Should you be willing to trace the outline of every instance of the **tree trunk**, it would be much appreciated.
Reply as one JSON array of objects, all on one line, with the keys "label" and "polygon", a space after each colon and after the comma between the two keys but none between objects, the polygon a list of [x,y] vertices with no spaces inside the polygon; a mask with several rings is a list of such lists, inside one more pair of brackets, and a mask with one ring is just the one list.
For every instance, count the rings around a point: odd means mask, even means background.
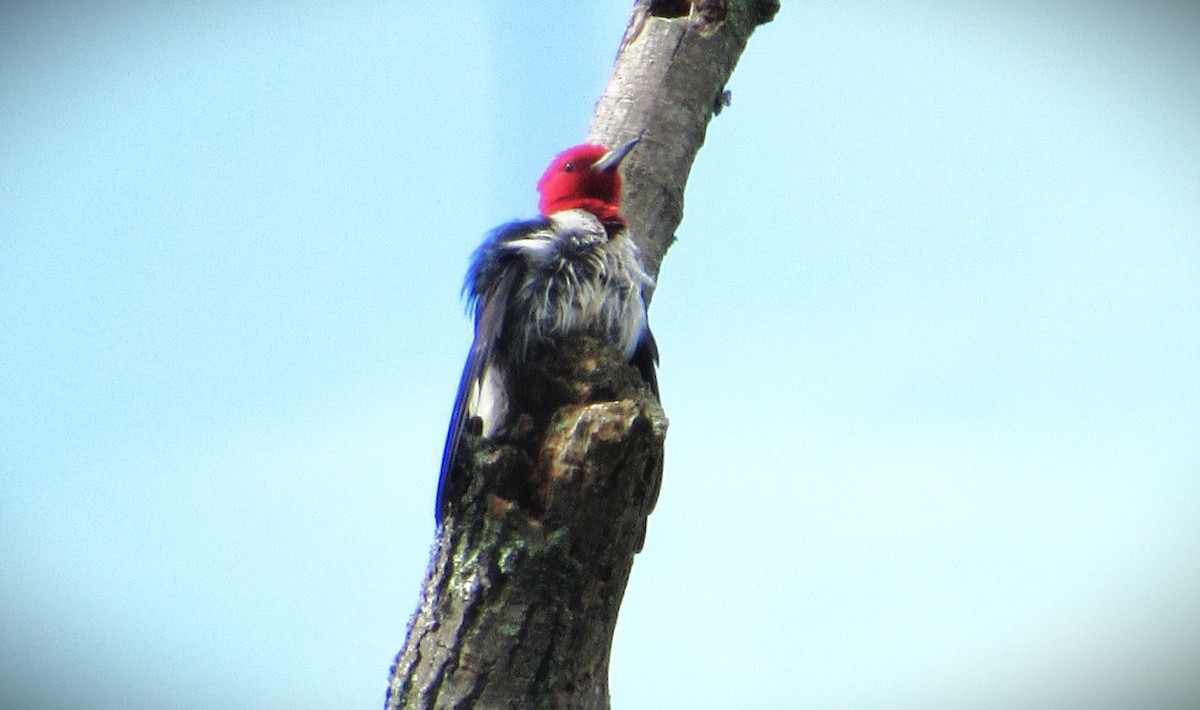
[{"label": "tree trunk", "polygon": [[[619,607],[636,552],[640,550],[660,483],[666,417],[634,368],[597,341],[585,340],[538,359],[539,377],[552,384],[560,397],[545,429],[505,445],[466,435],[461,453],[468,489],[438,530],[420,604],[411,621],[406,642],[392,666],[386,708],[609,708],[607,666]],[[623,213],[641,248],[648,270],[655,276],[682,216],[684,185],[711,116],[722,107],[724,86],[752,31],[778,11],[778,0],[641,0],[635,4],[606,92],[598,104],[587,142],[612,146],[641,133],[643,141],[624,163]]]}]

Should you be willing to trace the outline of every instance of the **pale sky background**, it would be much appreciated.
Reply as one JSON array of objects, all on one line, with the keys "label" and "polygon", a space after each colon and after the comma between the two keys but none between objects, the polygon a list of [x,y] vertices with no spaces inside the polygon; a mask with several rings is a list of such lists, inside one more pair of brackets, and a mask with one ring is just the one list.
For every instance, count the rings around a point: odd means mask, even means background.
[{"label": "pale sky background", "polygon": [[[785,2],[781,14],[755,35],[730,84],[734,104],[713,121],[687,190],[686,217],[666,261],[650,316],[662,351],[661,384],[670,426],[665,485],[625,599],[612,657],[614,708],[806,708],[811,710],[1200,707],[1200,96],[1200,5],[1120,2]],[[330,3],[7,2],[0,6],[0,707],[143,710],[377,708],[421,586],[433,530],[433,497],[444,432],[471,330],[458,294],[468,255],[491,226],[535,213],[534,183],[552,154],[582,139],[626,21],[628,2],[392,2]]]}]

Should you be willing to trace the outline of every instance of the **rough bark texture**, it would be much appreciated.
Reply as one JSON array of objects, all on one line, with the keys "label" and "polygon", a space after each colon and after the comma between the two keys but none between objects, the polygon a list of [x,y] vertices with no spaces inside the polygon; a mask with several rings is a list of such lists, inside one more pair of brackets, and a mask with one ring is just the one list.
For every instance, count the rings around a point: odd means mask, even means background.
[{"label": "rough bark texture", "polygon": [[[529,425],[500,442],[465,436],[460,458],[468,485],[466,493],[453,503],[435,542],[419,608],[411,620],[405,645],[396,657],[387,693],[386,708],[609,708],[607,666],[617,616],[634,557],[641,548],[661,480],[663,444],[667,422],[655,397],[646,390],[637,372],[599,342],[584,340],[537,357],[539,385],[555,393],[550,410],[524,413]],[[641,0],[635,5],[607,90],[599,103],[587,141],[611,146],[641,133],[643,140],[623,165],[625,215],[652,274],[656,274],[682,217],[684,186],[709,121],[722,104],[724,86],[753,29],[778,11],[778,0]]]},{"label": "rough bark texture", "polygon": [[[420,606],[410,628],[406,648],[398,655],[389,692],[389,707],[488,708],[607,708],[607,659],[618,607],[657,491],[666,420],[654,397],[643,388],[640,375],[617,355],[590,341],[579,341],[563,351],[545,353],[538,363],[543,377],[560,385],[569,403],[557,408],[543,432],[498,444],[472,436],[467,443],[470,488],[460,501],[456,501],[437,539]],[[533,439],[540,444],[530,455]]]}]

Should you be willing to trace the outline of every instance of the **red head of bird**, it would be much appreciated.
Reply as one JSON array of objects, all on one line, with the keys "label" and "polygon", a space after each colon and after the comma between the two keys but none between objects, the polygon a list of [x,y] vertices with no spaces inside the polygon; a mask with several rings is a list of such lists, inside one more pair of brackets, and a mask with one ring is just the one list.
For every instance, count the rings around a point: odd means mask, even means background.
[{"label": "red head of bird", "polygon": [[612,150],[607,150],[601,145],[579,145],[560,153],[552,162],[537,184],[540,195],[539,208],[543,216],[570,209],[583,208],[605,221],[620,219],[621,179],[617,168],[640,138],[636,138]]}]

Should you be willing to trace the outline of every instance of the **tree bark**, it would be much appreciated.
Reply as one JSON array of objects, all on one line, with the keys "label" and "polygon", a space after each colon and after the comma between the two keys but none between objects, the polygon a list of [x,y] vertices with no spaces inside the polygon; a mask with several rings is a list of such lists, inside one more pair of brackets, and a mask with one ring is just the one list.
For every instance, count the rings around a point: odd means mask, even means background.
[{"label": "tree bark", "polygon": [[709,120],[731,101],[724,88],[755,27],[770,21],[779,9],[779,0],[643,0],[636,2],[606,89],[597,106],[587,140],[611,147],[641,132],[643,140],[622,164],[624,184],[622,212],[638,242],[649,273],[655,277],[683,215],[684,190],[694,159],[703,143]]},{"label": "tree bark", "polygon": [[[539,386],[548,386],[557,397],[553,410],[529,418],[549,423],[501,443],[466,435],[460,457],[469,485],[438,531],[420,603],[391,672],[385,708],[609,708],[607,665],[618,612],[636,551],[640,551],[661,480],[666,417],[634,368],[598,341],[583,340],[537,358]],[[755,27],[773,18],[779,0],[641,0],[635,4],[608,86],[598,105],[587,141],[611,146],[640,134],[643,140],[624,163],[623,212],[651,274],[656,275],[682,217],[684,186],[710,119],[722,106],[725,84]]]}]

